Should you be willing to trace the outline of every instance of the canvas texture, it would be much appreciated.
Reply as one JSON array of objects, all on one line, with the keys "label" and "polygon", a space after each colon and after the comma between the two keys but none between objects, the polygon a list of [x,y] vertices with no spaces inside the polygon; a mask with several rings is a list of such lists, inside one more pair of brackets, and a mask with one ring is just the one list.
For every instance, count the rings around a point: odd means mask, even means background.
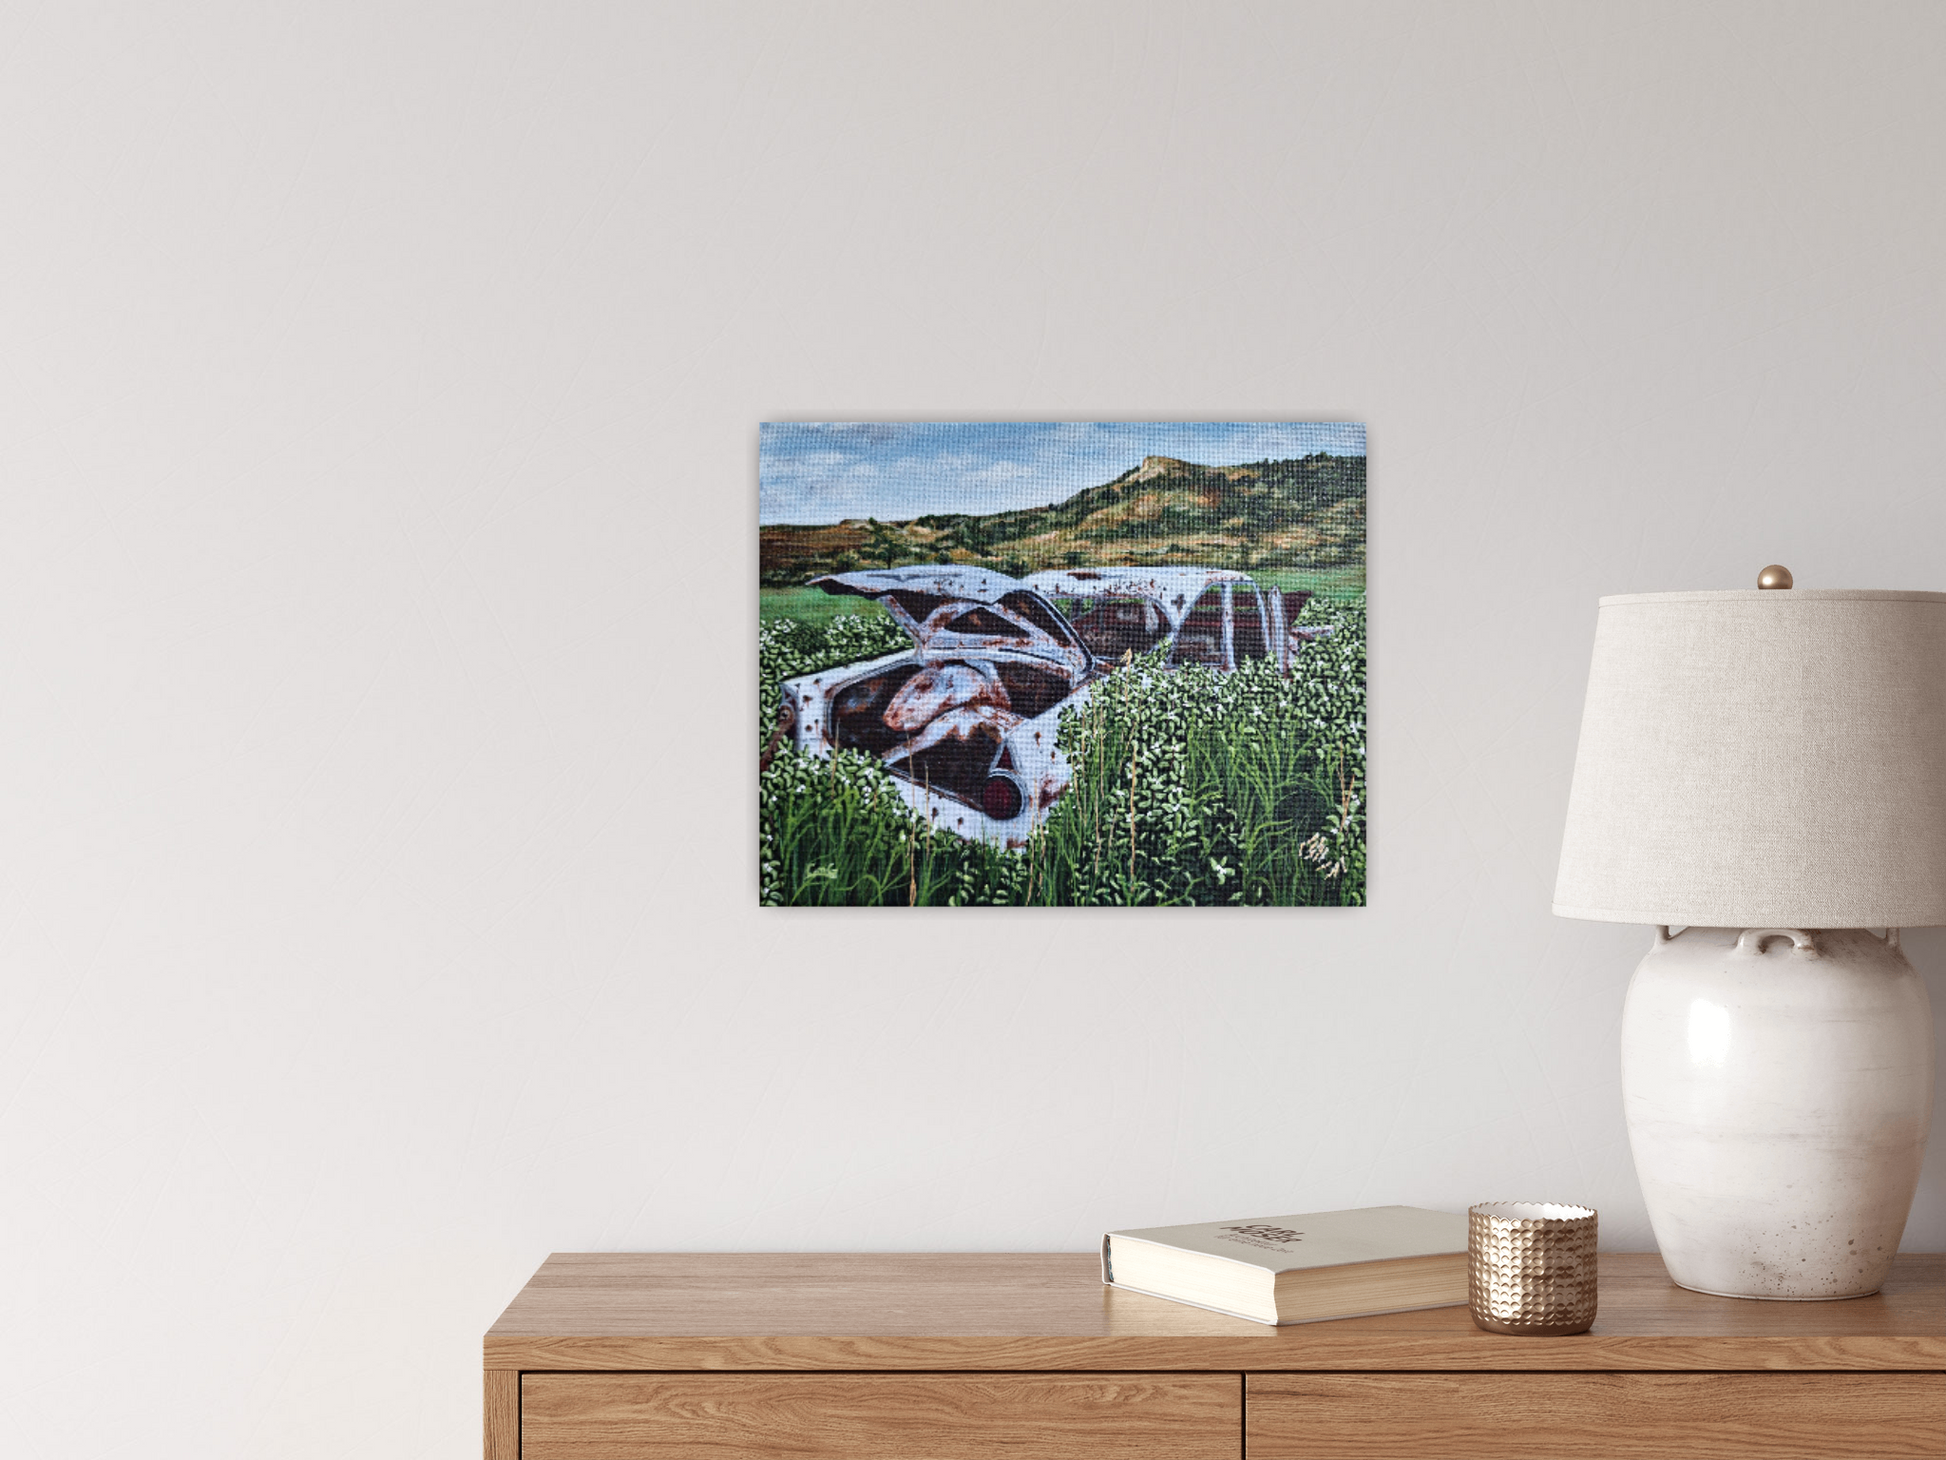
[{"label": "canvas texture", "polygon": [[1366,447],[1357,423],[773,422],[761,428],[759,483],[759,895],[765,905],[1364,905],[1366,878]]}]

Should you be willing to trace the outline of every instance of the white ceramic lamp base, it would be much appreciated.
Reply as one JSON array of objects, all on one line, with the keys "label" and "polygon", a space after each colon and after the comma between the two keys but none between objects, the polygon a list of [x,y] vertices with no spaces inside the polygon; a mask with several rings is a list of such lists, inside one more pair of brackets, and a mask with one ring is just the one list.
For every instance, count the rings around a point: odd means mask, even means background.
[{"label": "white ceramic lamp base", "polygon": [[1690,928],[1670,939],[1664,929],[1632,978],[1622,1022],[1622,1081],[1631,1146],[1652,1225],[1669,1274],[1680,1286],[1732,1297],[1809,1300],[1862,1296],[1878,1290],[1894,1257],[1916,1188],[1931,1115],[1935,1067],[1930,1006],[1925,986],[1898,947],[1896,931],[1882,939],[1866,931]]}]

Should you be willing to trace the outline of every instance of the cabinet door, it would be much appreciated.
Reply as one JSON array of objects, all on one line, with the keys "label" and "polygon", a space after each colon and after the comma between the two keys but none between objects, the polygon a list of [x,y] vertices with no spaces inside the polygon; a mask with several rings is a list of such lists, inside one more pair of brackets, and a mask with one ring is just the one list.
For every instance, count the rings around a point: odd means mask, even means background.
[{"label": "cabinet door", "polygon": [[529,1373],[521,1379],[521,1460],[753,1460],[757,1457],[842,1457],[848,1460],[1083,1460],[1240,1460],[1243,1385],[1239,1374],[777,1374]]},{"label": "cabinet door", "polygon": [[1547,1460],[1571,1454],[1629,1460],[1827,1460],[1946,1456],[1946,1373],[1689,1373],[1282,1374],[1249,1376],[1247,1383],[1246,1460]]}]

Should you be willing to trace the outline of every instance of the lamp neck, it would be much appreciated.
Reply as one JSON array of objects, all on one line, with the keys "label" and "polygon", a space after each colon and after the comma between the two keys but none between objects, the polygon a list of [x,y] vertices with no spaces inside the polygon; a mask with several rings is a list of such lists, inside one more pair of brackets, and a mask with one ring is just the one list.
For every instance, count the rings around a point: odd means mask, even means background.
[{"label": "lamp neck", "polygon": [[[1742,929],[1736,942],[1737,950],[1761,953],[1771,939],[1777,937],[1790,938],[1795,948],[1815,955],[1819,952],[1817,935],[1822,930],[1767,927]],[[1672,925],[1656,925],[1654,947],[1659,948],[1675,941],[1691,930],[1686,926],[1672,932]],[[1869,929],[1857,930],[1878,938],[1889,948],[1896,950],[1901,947],[1900,928],[1887,926],[1882,935],[1871,934]]]}]

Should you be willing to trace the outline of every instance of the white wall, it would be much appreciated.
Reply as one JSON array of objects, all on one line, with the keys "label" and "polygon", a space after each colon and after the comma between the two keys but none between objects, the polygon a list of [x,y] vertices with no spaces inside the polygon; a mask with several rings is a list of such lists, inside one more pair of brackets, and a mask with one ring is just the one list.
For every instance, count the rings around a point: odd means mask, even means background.
[{"label": "white wall", "polygon": [[[1610,1247],[1651,1245],[1618,1110],[1617,1015],[1647,930],[1556,921],[1547,910],[1597,594],[1748,583],[1772,560],[1809,585],[1943,588],[1940,393],[1946,378],[1946,13],[1933,6],[1637,5],[543,5],[41,6],[0,44],[0,978],[0,1451],[12,1456],[474,1456],[479,1333],[550,1249],[1080,1249],[1107,1226],[1277,1210],[1528,1197],[1595,1203]],[[1372,907],[1347,913],[759,913],[753,901],[755,423],[781,417],[1361,418],[1372,437]],[[1906,1246],[1946,1248],[1946,1113],[1941,1116]],[[1909,939],[1946,1016],[1946,933]]]}]

